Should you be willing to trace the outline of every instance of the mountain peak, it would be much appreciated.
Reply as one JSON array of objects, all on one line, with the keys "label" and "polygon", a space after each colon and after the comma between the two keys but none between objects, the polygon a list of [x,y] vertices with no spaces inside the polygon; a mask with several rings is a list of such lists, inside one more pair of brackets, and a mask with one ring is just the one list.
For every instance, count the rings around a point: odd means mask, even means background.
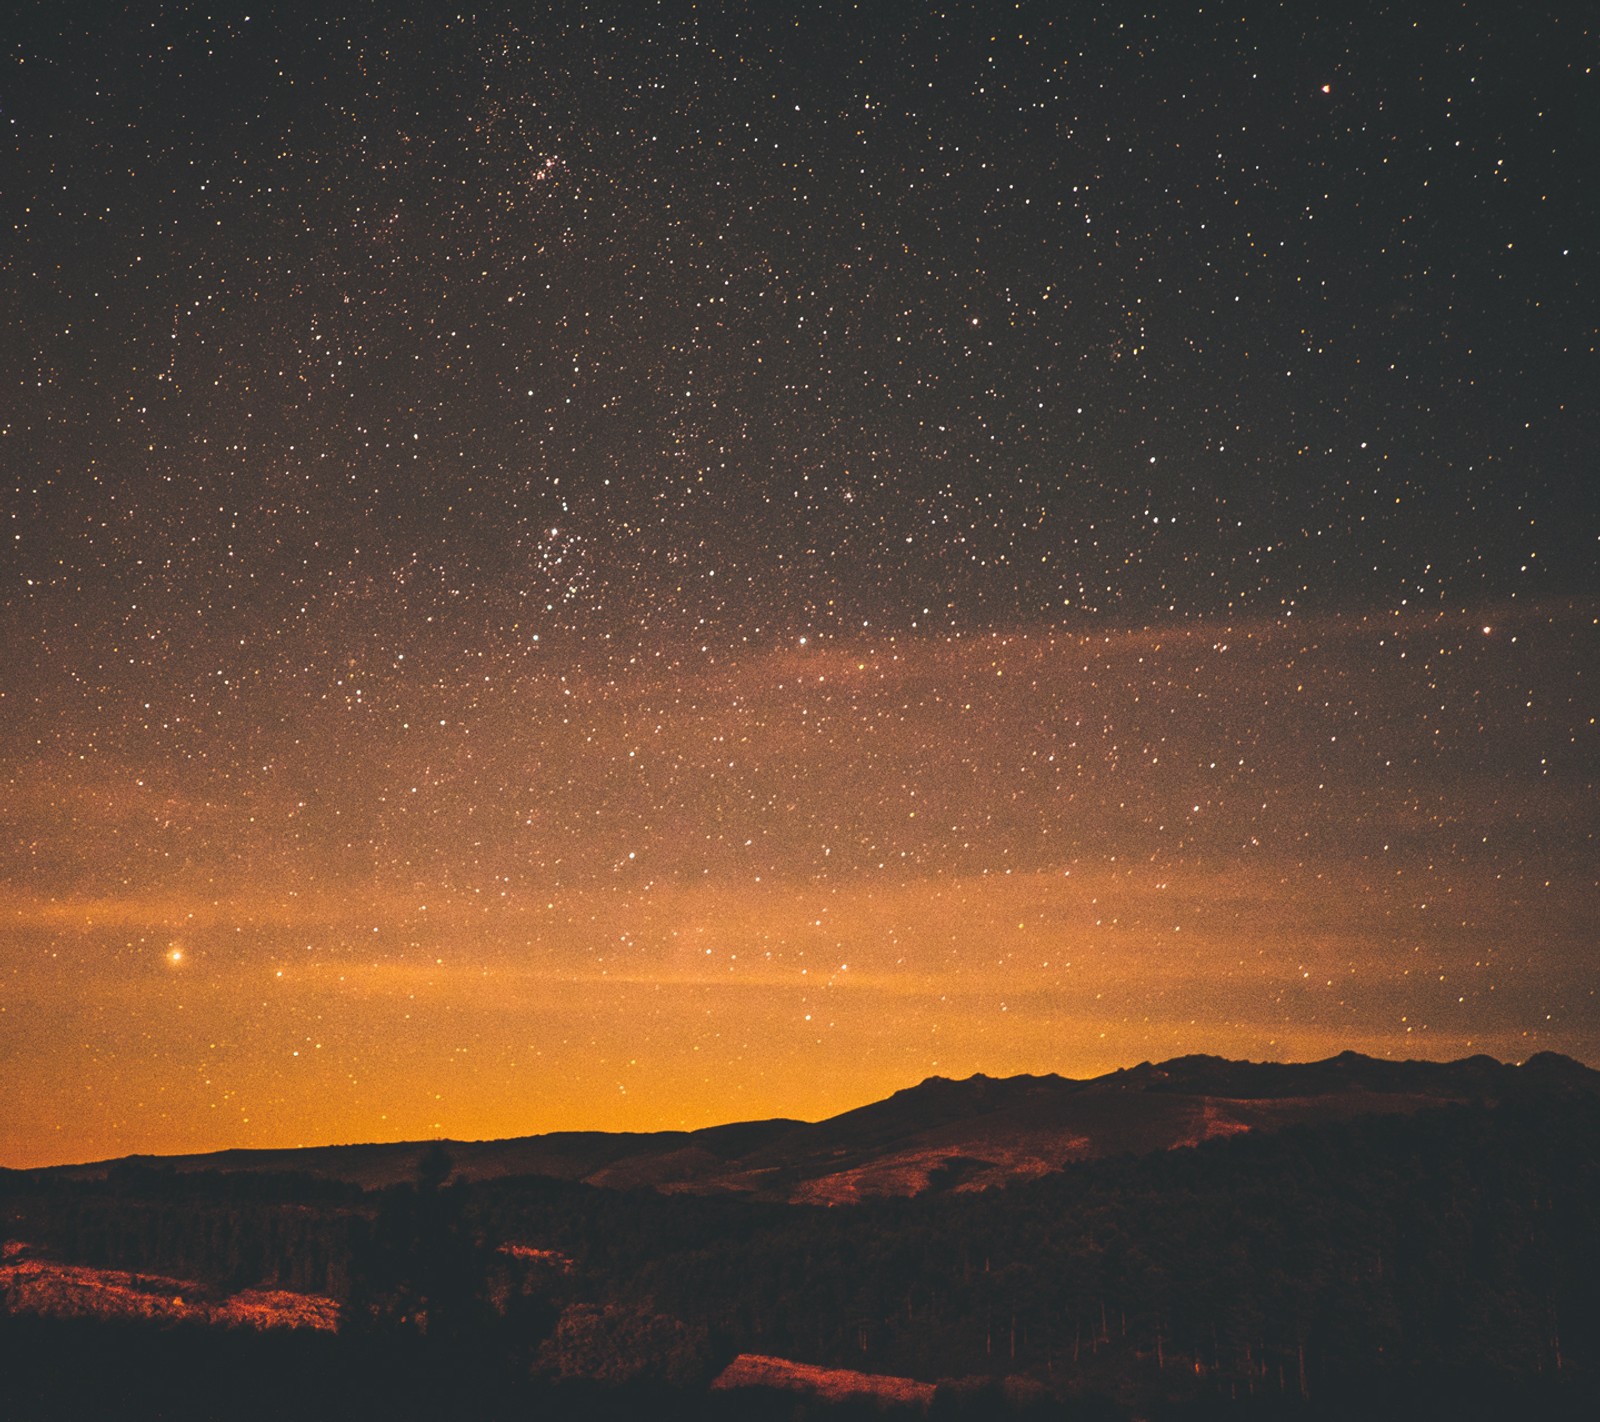
[{"label": "mountain peak", "polygon": [[[1237,1061],[1206,1053],[1134,1065],[1083,1080],[1053,1074],[998,1076],[977,1072],[960,1080],[936,1074],[891,1095],[818,1122],[779,1119],[733,1123],[694,1131],[638,1133],[564,1132],[497,1141],[449,1143],[447,1147],[462,1180],[529,1175],[592,1185],[838,1203],[929,1189],[978,1189],[1057,1170],[1070,1161],[1195,1145],[1215,1137],[1373,1114],[1407,1114],[1448,1103],[1487,1103],[1600,1093],[1600,1073],[1557,1052],[1539,1052],[1518,1067],[1481,1055],[1450,1062],[1384,1060],[1347,1050],[1325,1060],[1299,1063]],[[312,1174],[371,1188],[415,1179],[422,1142],[235,1152],[140,1161],[167,1171]],[[118,1166],[105,1162],[55,1170],[104,1177]]]}]

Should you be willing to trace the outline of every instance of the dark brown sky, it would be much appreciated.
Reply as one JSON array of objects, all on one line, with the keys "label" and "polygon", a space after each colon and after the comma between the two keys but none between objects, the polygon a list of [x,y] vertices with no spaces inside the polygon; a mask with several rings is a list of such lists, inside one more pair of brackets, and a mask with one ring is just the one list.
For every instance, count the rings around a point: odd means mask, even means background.
[{"label": "dark brown sky", "polygon": [[537,26],[518,8],[129,8],[44,6],[7,38],[0,94],[0,489],[0,1057],[8,1084],[0,1163],[229,1146],[672,1125],[839,1110],[933,1073],[1090,1072],[1175,1053],[1600,1056],[1596,923],[1596,202],[1596,38],[1564,15],[1467,4],[1446,23],[1366,9],[1198,8],[1151,22],[1132,8],[728,8],[714,20],[560,5]]}]

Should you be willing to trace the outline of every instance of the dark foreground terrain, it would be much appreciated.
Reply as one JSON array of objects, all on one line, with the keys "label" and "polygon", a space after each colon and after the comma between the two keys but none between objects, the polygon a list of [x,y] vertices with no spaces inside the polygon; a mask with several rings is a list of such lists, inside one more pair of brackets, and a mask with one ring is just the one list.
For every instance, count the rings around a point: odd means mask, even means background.
[{"label": "dark foreground terrain", "polygon": [[[60,1172],[0,1172],[6,1259],[0,1270],[0,1411],[9,1417],[912,1417],[1586,1417],[1600,1415],[1600,1099],[1585,1068],[1548,1062],[1534,1071],[1461,1064],[1493,1090],[1437,1089],[1450,1068],[1424,1067],[1403,1087],[1432,1103],[1352,1113],[1347,1101],[1273,1130],[1232,1131],[1193,1146],[1079,1160],[1000,1188],[974,1189],[959,1156],[933,1167],[923,1191],[828,1208],[739,1195],[611,1188],[545,1175],[462,1180],[445,1149],[416,1151],[407,1181],[371,1189],[326,1175],[188,1170],[125,1162],[86,1179]],[[1262,1069],[1212,1067],[1206,1086],[1262,1091]]]}]

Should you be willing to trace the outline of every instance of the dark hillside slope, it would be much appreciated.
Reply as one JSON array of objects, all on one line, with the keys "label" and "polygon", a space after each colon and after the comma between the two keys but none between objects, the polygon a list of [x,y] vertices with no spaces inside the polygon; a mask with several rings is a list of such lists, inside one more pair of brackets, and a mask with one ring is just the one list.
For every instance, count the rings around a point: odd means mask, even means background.
[{"label": "dark hillside slope", "polygon": [[[937,1077],[818,1123],[772,1120],[658,1133],[567,1132],[488,1142],[444,1142],[460,1180],[539,1175],[624,1189],[646,1187],[675,1192],[750,1194],[767,1199],[836,1204],[940,1188],[975,1189],[1050,1173],[1070,1161],[1188,1146],[1216,1137],[1277,1129],[1296,1122],[1346,1119],[1369,1114],[1405,1114],[1446,1101],[1489,1103],[1532,1093],[1600,1094],[1600,1074],[1567,1058],[1543,1053],[1516,1067],[1481,1056],[1450,1063],[1381,1061],[1348,1052],[1326,1061],[1300,1064],[1231,1062],[1217,1057],[1189,1056],[1080,1081],[1053,1075],[953,1080]],[[133,1159],[175,1170],[300,1172],[375,1188],[411,1180],[431,1141]],[[73,1179],[103,1176],[114,1161],[55,1171]]]},{"label": "dark hillside slope", "polygon": [[[522,1378],[548,1345],[564,1369],[647,1367],[662,1338],[699,1372],[739,1352],[929,1381],[969,1378],[948,1394],[992,1417],[999,1404],[977,1379],[1012,1379],[1009,1396],[1111,1397],[1127,1416],[1192,1416],[1201,1407],[1312,1408],[1310,1416],[1487,1415],[1483,1398],[1528,1416],[1600,1391],[1600,1103],[1584,1071],[1553,1063],[1519,1070],[1491,1104],[1407,1093],[1407,1112],[1316,1115],[1274,1130],[1233,1133],[1184,1149],[1088,1158],[996,1190],[933,1189],[913,1198],[863,1196],[853,1209],[810,1208],[740,1195],[606,1189],[540,1174],[438,1185],[440,1174],[370,1192],[311,1176],[186,1173],[123,1165],[97,1181],[26,1172],[0,1173],[6,1232],[69,1260],[194,1280],[201,1289],[266,1285],[326,1292],[342,1303],[351,1347],[415,1351],[419,1314],[428,1316],[427,1353],[444,1365]],[[1032,1109],[1039,1083],[937,1083],[923,1096],[960,1098],[963,1112],[916,1121],[915,1140]],[[1114,1127],[1119,1101],[1185,1108],[1199,1097],[1153,1089],[1137,1070],[1095,1085],[1062,1084]],[[1252,1107],[1395,1095],[1360,1086],[1319,1097],[1240,1098]],[[846,1123],[845,1149],[867,1149],[882,1123],[869,1112]]]}]

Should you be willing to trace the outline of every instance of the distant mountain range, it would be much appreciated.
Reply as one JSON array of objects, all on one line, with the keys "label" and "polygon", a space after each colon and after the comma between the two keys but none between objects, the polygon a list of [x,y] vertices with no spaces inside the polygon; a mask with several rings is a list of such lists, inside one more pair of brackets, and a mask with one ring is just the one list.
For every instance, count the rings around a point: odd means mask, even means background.
[{"label": "distant mountain range", "polygon": [[[1544,1052],[1517,1066],[1480,1055],[1453,1062],[1383,1061],[1350,1052],[1306,1064],[1249,1063],[1195,1054],[1080,1081],[1059,1076],[931,1078],[887,1098],[817,1123],[780,1119],[737,1123],[698,1130],[645,1133],[564,1132],[494,1141],[413,1142],[268,1150],[238,1150],[170,1157],[131,1156],[127,1162],[184,1171],[302,1172],[372,1188],[414,1178],[424,1153],[442,1143],[458,1177],[473,1180],[535,1175],[616,1188],[650,1188],[667,1193],[740,1194],[759,1199],[831,1205],[941,1190],[972,1191],[1053,1172],[1070,1161],[1175,1149],[1219,1137],[1373,1114],[1406,1114],[1455,1102],[1491,1103],[1520,1096],[1577,1093],[1600,1096],[1600,1073],[1566,1057]],[[71,1178],[101,1177],[121,1162],[109,1161],[36,1172]]]}]

